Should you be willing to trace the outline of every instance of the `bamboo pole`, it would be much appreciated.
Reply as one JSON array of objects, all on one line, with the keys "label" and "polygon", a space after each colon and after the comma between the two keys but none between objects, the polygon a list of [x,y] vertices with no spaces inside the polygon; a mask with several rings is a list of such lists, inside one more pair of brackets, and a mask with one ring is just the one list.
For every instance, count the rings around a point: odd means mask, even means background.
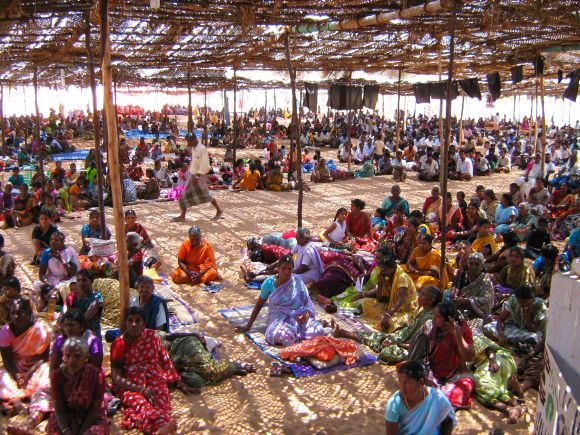
[{"label": "bamboo pole", "polygon": [[463,119],[464,109],[465,95],[463,95],[462,98],[461,110],[460,117],[460,122],[458,136],[458,146],[460,147],[462,146],[463,138]]},{"label": "bamboo pole", "polygon": [[106,229],[103,191],[104,181],[103,176],[104,174],[102,158],[99,119],[97,108],[97,96],[96,89],[95,70],[93,60],[93,55],[91,50],[90,17],[87,15],[87,21],[85,39],[85,44],[87,53],[90,84],[92,96],[93,126],[94,124],[94,144],[97,172],[97,181],[98,203],[102,239],[108,240]]},{"label": "bamboo pole", "polygon": [[350,98],[349,100],[348,114],[347,131],[347,154],[348,152],[347,161],[347,169],[350,173],[351,167],[352,156],[351,158],[352,151],[351,135],[352,125],[352,112],[350,106]]},{"label": "bamboo pole", "polygon": [[538,128],[538,79],[536,76],[535,85],[535,103],[534,132],[534,153],[538,152]]},{"label": "bamboo pole", "polygon": [[540,76],[541,103],[542,115],[542,146],[541,171],[542,177],[544,177],[545,165],[545,159],[547,143],[547,138],[545,110],[544,91],[544,75],[543,72]]},{"label": "bamboo pole", "polygon": [[398,76],[397,99],[397,105],[396,124],[395,153],[398,152],[400,143],[400,106],[401,88],[402,68],[403,67],[399,66]]},{"label": "bamboo pole", "polygon": [[1,128],[0,136],[2,147],[3,156],[7,156],[8,153],[7,150],[5,135],[5,129],[3,109],[4,95],[4,87],[3,83],[1,84],[0,85],[0,130]]},{"label": "bamboo pole", "polygon": [[275,114],[277,114],[277,109],[276,94],[276,90],[274,87],[273,92],[273,101]]},{"label": "bamboo pole", "polygon": [[[301,145],[299,135],[300,137],[300,121],[298,117],[297,108],[296,85],[296,72],[292,68],[289,45],[289,38],[286,34],[285,41],[285,51],[287,66],[289,71],[292,95],[292,118],[293,132],[292,136],[296,144],[297,153],[297,160],[296,164],[297,168],[298,192],[297,217],[297,227],[302,229],[303,191],[303,184],[301,162]],[[292,170],[292,166],[289,166],[289,174]]]},{"label": "bamboo pole", "polygon": [[207,90],[205,90],[204,93],[205,116],[204,131],[205,129],[205,139],[204,143],[207,149],[209,136],[208,125],[208,121],[209,113],[207,99]]},{"label": "bamboo pole", "polygon": [[109,170],[113,207],[113,212],[119,271],[120,297],[120,328],[124,330],[125,316],[129,301],[129,282],[128,259],[123,210],[123,202],[121,189],[120,166],[118,159],[118,139],[115,109],[113,104],[110,35],[109,21],[108,0],[100,0],[101,10],[101,46],[102,64],[101,69],[104,94],[104,111],[106,115],[108,142],[108,150]]},{"label": "bamboo pole", "polygon": [[35,125],[37,145],[38,147],[37,151],[38,159],[38,163],[42,173],[44,173],[43,152],[43,148],[41,140],[41,136],[40,123],[41,122],[38,103],[38,84],[37,67],[34,67],[33,81],[34,89],[34,98],[35,104],[36,120]]},{"label": "bamboo pole", "polygon": [[441,144],[441,157],[440,188],[442,196],[441,231],[441,246],[440,283],[440,289],[444,289],[443,272],[446,267],[446,236],[447,228],[446,224],[447,218],[447,182],[448,160],[449,147],[451,143],[451,106],[452,102],[451,95],[453,75],[455,40],[455,13],[452,11],[450,27],[450,48],[447,84],[446,91],[446,112],[445,135],[445,142]]},{"label": "bamboo pole", "polygon": [[188,111],[187,128],[187,132],[188,138],[190,138],[193,131],[193,127],[192,106],[192,98],[191,81],[190,72],[188,69],[187,75],[187,79],[188,99]]},{"label": "bamboo pole", "polygon": [[238,127],[237,122],[237,73],[236,68],[234,68],[233,85],[233,102],[234,106],[233,117],[233,164],[235,164],[237,155],[237,131]]},{"label": "bamboo pole", "polygon": [[513,113],[512,122],[515,122],[516,116],[516,96],[514,93],[513,98]]},{"label": "bamboo pole", "polygon": [[[439,144],[441,148],[444,140],[443,123],[443,98],[441,98],[439,108],[438,130]],[[438,55],[438,72],[439,82],[441,82],[442,76],[442,65],[441,48],[439,48]]]}]

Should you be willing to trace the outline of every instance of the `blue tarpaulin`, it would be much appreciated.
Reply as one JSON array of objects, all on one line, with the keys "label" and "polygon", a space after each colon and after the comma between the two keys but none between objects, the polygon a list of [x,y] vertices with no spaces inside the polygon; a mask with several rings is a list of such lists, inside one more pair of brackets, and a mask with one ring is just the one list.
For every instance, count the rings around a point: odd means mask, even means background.
[{"label": "blue tarpaulin", "polygon": [[[145,134],[139,129],[131,129],[133,130],[124,131],[123,133],[126,138],[138,138],[143,137],[146,139],[156,139],[156,135],[151,133]],[[179,129],[179,136],[184,138],[187,134],[187,130],[183,129]],[[200,139],[202,135],[202,132],[194,129],[194,134]],[[166,133],[159,133],[159,138],[165,138],[170,134]]]},{"label": "blue tarpaulin", "polygon": [[89,150],[76,150],[76,151],[64,153],[54,154],[50,157],[53,161],[76,160],[85,160],[88,154],[89,154]]}]

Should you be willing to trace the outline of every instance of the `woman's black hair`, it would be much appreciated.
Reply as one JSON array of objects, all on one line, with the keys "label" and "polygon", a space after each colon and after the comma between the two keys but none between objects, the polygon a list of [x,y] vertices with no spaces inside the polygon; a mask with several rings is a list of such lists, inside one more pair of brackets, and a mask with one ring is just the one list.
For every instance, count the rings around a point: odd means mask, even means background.
[{"label": "woman's black hair", "polygon": [[281,264],[286,263],[294,265],[294,261],[291,255],[289,254],[285,254],[278,260],[278,264]]},{"label": "woman's black hair", "polygon": [[76,308],[72,308],[68,310],[61,316],[60,321],[61,325],[62,324],[67,320],[69,320],[77,323],[83,327],[84,329],[86,326],[86,321],[85,317],[83,313],[80,309]]},{"label": "woman's black hair", "polygon": [[132,209],[128,209],[125,213],[125,217],[127,217],[131,215],[131,216],[135,216],[136,218],[136,212]]},{"label": "woman's black hair", "polygon": [[339,215],[344,212],[348,212],[346,208],[342,207],[338,209],[335,215],[333,222],[337,220]]},{"label": "woman's black hair", "polygon": [[21,289],[21,284],[18,278],[14,277],[10,277],[2,281],[1,286],[4,286],[13,288],[20,292]]},{"label": "woman's black hair", "polygon": [[425,285],[422,290],[426,290],[430,295],[433,299],[432,307],[437,305],[441,302],[442,298],[442,294],[438,287],[437,287],[433,285]]},{"label": "woman's black hair", "polygon": [[386,210],[382,208],[377,208],[376,211],[382,219],[385,219],[386,217]]},{"label": "woman's black hair", "polygon": [[413,219],[417,219],[419,223],[417,226],[420,225],[421,220],[422,222],[423,215],[421,210],[414,210],[410,212],[410,219],[408,220],[415,218]]},{"label": "woman's black hair", "polygon": [[465,199],[465,192],[463,191],[458,191],[456,195],[462,199]]},{"label": "woman's black hair", "polygon": [[524,250],[522,247],[518,246],[515,246],[510,248],[509,253],[515,252],[517,253],[519,257],[523,259],[525,256]]},{"label": "woman's black hair", "polygon": [[386,255],[385,255],[380,264],[381,267],[391,269],[396,267],[397,265],[396,258],[390,253]]},{"label": "woman's black hair", "polygon": [[512,206],[514,205],[513,200],[513,196],[509,193],[503,193],[502,195],[503,199],[505,199],[508,204],[508,206]]},{"label": "woman's black hair", "polygon": [[433,237],[429,234],[425,233],[422,233],[422,232],[418,234],[417,237],[422,239],[426,241],[431,245],[433,241]]},{"label": "woman's black hair", "polygon": [[94,281],[94,277],[92,273],[89,269],[79,269],[76,274],[76,276],[83,276],[87,278],[92,282]]},{"label": "woman's black hair", "polygon": [[415,380],[415,381],[419,381],[424,380],[426,376],[424,367],[421,363],[417,361],[412,360],[408,361],[402,363],[397,369],[397,373],[405,375]]},{"label": "woman's black hair", "polygon": [[366,204],[364,201],[357,198],[352,200],[351,203],[353,205],[360,209],[361,211],[365,209]]},{"label": "woman's black hair", "polygon": [[143,311],[140,307],[132,306],[134,307],[129,307],[126,312],[126,316],[125,319],[128,319],[129,316],[136,315],[140,316],[143,320],[145,322],[146,315],[145,314],[144,309]]},{"label": "woman's black hair", "polygon": [[33,310],[32,305],[30,300],[21,296],[17,297],[11,301],[10,305],[18,304],[19,308],[26,312],[27,314],[31,315],[33,314]]},{"label": "woman's black hair", "polygon": [[533,299],[535,296],[534,289],[529,285],[519,285],[514,291],[514,296],[518,299],[522,299],[526,300]]},{"label": "woman's black hair", "polygon": [[490,198],[490,200],[496,200],[495,192],[491,189],[485,189],[483,194]]},{"label": "woman's black hair", "polygon": [[52,219],[52,213],[50,211],[46,210],[41,210],[38,215],[39,218],[43,215],[47,216],[50,219]]},{"label": "woman's black hair", "polygon": [[412,225],[416,228],[417,228],[421,225],[421,221],[418,219],[414,217],[410,217],[412,218],[409,218],[407,222],[408,222],[408,226],[411,225]]},{"label": "woman's black hair", "polygon": [[91,210],[89,214],[89,219],[91,216],[95,216],[99,217],[100,216],[100,212],[97,210]]},{"label": "woman's black hair", "polygon": [[443,302],[436,305],[436,308],[438,308],[441,315],[446,320],[454,319],[456,321],[461,321],[461,317],[459,312],[454,304],[450,302]]},{"label": "woman's black hair", "polygon": [[559,253],[558,248],[552,244],[548,244],[541,249],[541,256],[550,261],[554,261],[557,257]]},{"label": "woman's black hair", "polygon": [[519,241],[519,238],[517,234],[512,230],[508,230],[507,232],[503,233],[503,236],[504,246],[510,247],[514,247],[518,245]]}]

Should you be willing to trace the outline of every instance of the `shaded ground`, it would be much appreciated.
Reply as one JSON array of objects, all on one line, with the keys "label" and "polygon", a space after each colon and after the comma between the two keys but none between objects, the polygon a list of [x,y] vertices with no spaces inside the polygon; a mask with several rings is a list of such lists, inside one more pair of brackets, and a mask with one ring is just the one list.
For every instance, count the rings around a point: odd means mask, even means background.
[{"label": "shaded ground", "polygon": [[[295,227],[297,193],[217,191],[214,195],[225,210],[226,219],[216,222],[208,220],[215,212],[209,203],[188,211],[186,224],[169,223],[169,219],[179,211],[175,202],[150,203],[134,206],[140,221],[147,229],[164,261],[162,270],[168,274],[177,266],[176,253],[181,242],[186,239],[189,226],[195,224],[201,226],[205,236],[213,245],[226,287],[217,294],[209,294],[196,287],[172,287],[196,310],[201,330],[223,341],[221,357],[256,363],[258,370],[256,374],[224,382],[220,385],[206,388],[201,395],[188,397],[179,392],[173,393],[175,414],[180,433],[202,432],[231,434],[270,433],[304,434],[309,433],[379,433],[384,431],[384,408],[389,397],[397,388],[395,368],[376,364],[371,366],[307,378],[270,378],[267,373],[272,359],[262,353],[244,336],[235,334],[217,309],[252,304],[259,292],[244,288],[238,276],[240,251],[248,237]],[[324,231],[339,207],[348,207],[351,199],[357,197],[367,202],[369,211],[379,206],[392,184],[391,175],[310,186],[312,190],[304,195],[304,225],[317,232]],[[507,425],[504,418],[474,402],[472,411],[460,411],[457,415],[459,425],[455,433],[487,433],[494,428],[502,428],[509,434],[533,432],[532,416],[535,412],[536,393],[532,392],[526,396],[530,413],[518,425]],[[31,280],[37,276],[37,270],[29,265],[32,251],[30,240],[31,226],[23,229],[4,231],[7,251],[15,253],[19,264],[16,273],[25,286],[30,286]],[[450,191],[464,190],[469,198],[477,184],[484,184],[498,192],[504,192],[515,175],[499,175],[461,183],[449,181]],[[405,183],[401,184],[403,195],[413,207],[419,209],[434,183],[419,182],[412,173]],[[78,249],[81,243],[80,228],[88,219],[88,214],[83,214],[83,218],[72,221],[66,220],[60,226],[68,236],[68,243]],[[240,157],[260,155],[258,150],[239,152]],[[112,425],[113,431],[118,431],[120,419],[117,414]],[[336,152],[322,152],[325,157],[336,158]],[[106,222],[112,227],[110,211]]]}]

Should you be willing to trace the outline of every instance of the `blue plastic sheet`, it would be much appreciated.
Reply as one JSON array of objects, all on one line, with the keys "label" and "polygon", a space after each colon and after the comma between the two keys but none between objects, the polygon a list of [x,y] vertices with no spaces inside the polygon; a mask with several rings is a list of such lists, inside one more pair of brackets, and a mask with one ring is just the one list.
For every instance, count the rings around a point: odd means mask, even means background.
[{"label": "blue plastic sheet", "polygon": [[77,160],[85,160],[88,154],[89,154],[89,150],[76,150],[76,151],[64,153],[54,154],[51,157],[53,161]]},{"label": "blue plastic sheet", "polygon": [[[133,130],[124,131],[123,133],[126,138],[139,138],[143,137],[146,139],[155,139],[156,135],[151,133],[145,134],[139,129],[131,129]],[[187,134],[187,130],[183,129],[179,129],[179,136],[184,138]],[[202,137],[202,132],[194,129],[194,133],[198,139]],[[159,138],[166,138],[170,134],[166,133],[159,133]]]}]

